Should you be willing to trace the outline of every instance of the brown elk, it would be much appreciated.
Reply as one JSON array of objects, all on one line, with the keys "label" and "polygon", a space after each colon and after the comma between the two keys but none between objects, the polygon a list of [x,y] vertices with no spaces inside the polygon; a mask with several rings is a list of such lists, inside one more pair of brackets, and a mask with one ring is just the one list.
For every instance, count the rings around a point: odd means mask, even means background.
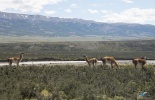
[{"label": "brown elk", "polygon": [[19,61],[20,63],[23,58],[24,53],[21,53],[19,57],[9,57],[8,60],[10,66],[12,66],[12,63],[16,63],[18,68],[19,64]]},{"label": "brown elk", "polygon": [[111,67],[112,68],[113,68],[113,64],[117,67],[119,67],[114,57],[110,56],[104,56],[106,57],[102,57],[101,60],[103,64],[104,65],[108,63],[110,63]]},{"label": "brown elk", "polygon": [[141,57],[143,58],[134,58],[132,61],[134,65],[135,69],[139,63],[142,67],[143,69],[144,67],[144,66],[146,63],[146,57]]},{"label": "brown elk", "polygon": [[96,65],[98,60],[96,59],[98,58],[88,58],[85,54],[84,56],[85,60],[88,64],[90,68],[92,64],[94,68],[95,64]]}]

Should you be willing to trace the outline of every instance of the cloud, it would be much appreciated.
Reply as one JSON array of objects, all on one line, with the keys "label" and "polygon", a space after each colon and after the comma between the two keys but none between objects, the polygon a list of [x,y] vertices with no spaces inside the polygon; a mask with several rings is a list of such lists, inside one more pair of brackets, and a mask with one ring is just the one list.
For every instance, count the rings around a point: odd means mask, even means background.
[{"label": "cloud", "polygon": [[92,14],[95,14],[100,12],[98,10],[88,9],[88,12]]},{"label": "cloud", "polygon": [[0,0],[0,11],[12,10],[16,11],[25,12],[31,12],[36,13],[41,12],[41,11],[43,8],[43,6],[48,5],[57,4],[57,3],[65,1],[66,0]]},{"label": "cloud", "polygon": [[111,13],[113,11],[104,10],[99,11],[104,14]]},{"label": "cloud", "polygon": [[71,8],[75,8],[79,5],[75,4],[71,4],[70,8],[71,6]]},{"label": "cloud", "polygon": [[55,14],[57,12],[53,10],[48,10],[43,12],[47,15]]},{"label": "cloud", "polygon": [[71,9],[67,9],[63,11],[66,11],[64,12],[70,13],[73,11]]},{"label": "cloud", "polygon": [[106,22],[110,22],[114,23],[117,22],[132,23],[139,23],[143,24],[148,21],[152,21],[155,22],[155,9],[144,9],[134,8],[130,8],[132,9],[128,9],[122,12],[118,13],[116,13],[112,12],[107,14],[103,16],[102,15],[102,20],[99,21]]},{"label": "cloud", "polygon": [[123,2],[130,3],[135,3],[131,0],[122,0]]}]

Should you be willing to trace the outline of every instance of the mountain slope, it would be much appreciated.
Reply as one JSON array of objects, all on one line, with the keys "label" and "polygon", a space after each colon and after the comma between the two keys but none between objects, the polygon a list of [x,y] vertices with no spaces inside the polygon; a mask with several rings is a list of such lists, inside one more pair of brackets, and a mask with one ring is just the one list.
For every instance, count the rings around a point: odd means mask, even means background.
[{"label": "mountain slope", "polygon": [[0,12],[0,35],[11,36],[26,36],[24,35],[33,36],[49,36],[47,37],[54,36],[85,36],[92,35],[105,36],[131,37],[140,37],[138,36],[145,37],[155,37],[155,26],[153,25],[130,24],[120,23],[102,23],[93,21],[78,19],[67,19],[55,17],[49,17],[38,15],[30,15],[22,14],[10,13]]}]

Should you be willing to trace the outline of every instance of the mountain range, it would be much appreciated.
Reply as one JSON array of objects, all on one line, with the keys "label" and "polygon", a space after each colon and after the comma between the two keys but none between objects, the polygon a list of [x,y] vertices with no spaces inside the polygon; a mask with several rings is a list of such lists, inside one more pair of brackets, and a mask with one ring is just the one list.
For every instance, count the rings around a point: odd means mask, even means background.
[{"label": "mountain range", "polygon": [[74,18],[65,18],[53,17],[38,15],[34,15],[22,14],[14,13],[0,12],[0,35],[3,36],[32,36],[51,37],[61,37],[78,36],[83,37],[92,36],[111,37],[129,37],[133,38],[138,37],[147,38],[151,38],[155,37],[155,25],[143,24],[137,24],[131,23],[133,24],[125,23],[109,23],[97,22],[89,20],[86,20]]}]

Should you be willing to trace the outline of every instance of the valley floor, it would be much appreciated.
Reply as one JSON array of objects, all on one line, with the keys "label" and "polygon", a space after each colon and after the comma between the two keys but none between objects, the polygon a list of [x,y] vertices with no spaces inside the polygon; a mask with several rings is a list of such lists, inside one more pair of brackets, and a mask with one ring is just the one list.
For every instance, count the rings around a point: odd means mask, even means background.
[{"label": "valley floor", "polygon": [[[87,65],[86,61],[28,61],[26,62],[20,62],[20,65],[75,65],[73,66]],[[131,65],[132,64],[132,60],[116,60],[119,65]],[[145,65],[155,65],[155,60],[147,60],[147,64]],[[6,62],[0,62],[0,66],[4,66],[9,64]],[[102,62],[100,61],[98,61],[97,65],[102,65]],[[15,65],[14,63],[13,65]]]}]

